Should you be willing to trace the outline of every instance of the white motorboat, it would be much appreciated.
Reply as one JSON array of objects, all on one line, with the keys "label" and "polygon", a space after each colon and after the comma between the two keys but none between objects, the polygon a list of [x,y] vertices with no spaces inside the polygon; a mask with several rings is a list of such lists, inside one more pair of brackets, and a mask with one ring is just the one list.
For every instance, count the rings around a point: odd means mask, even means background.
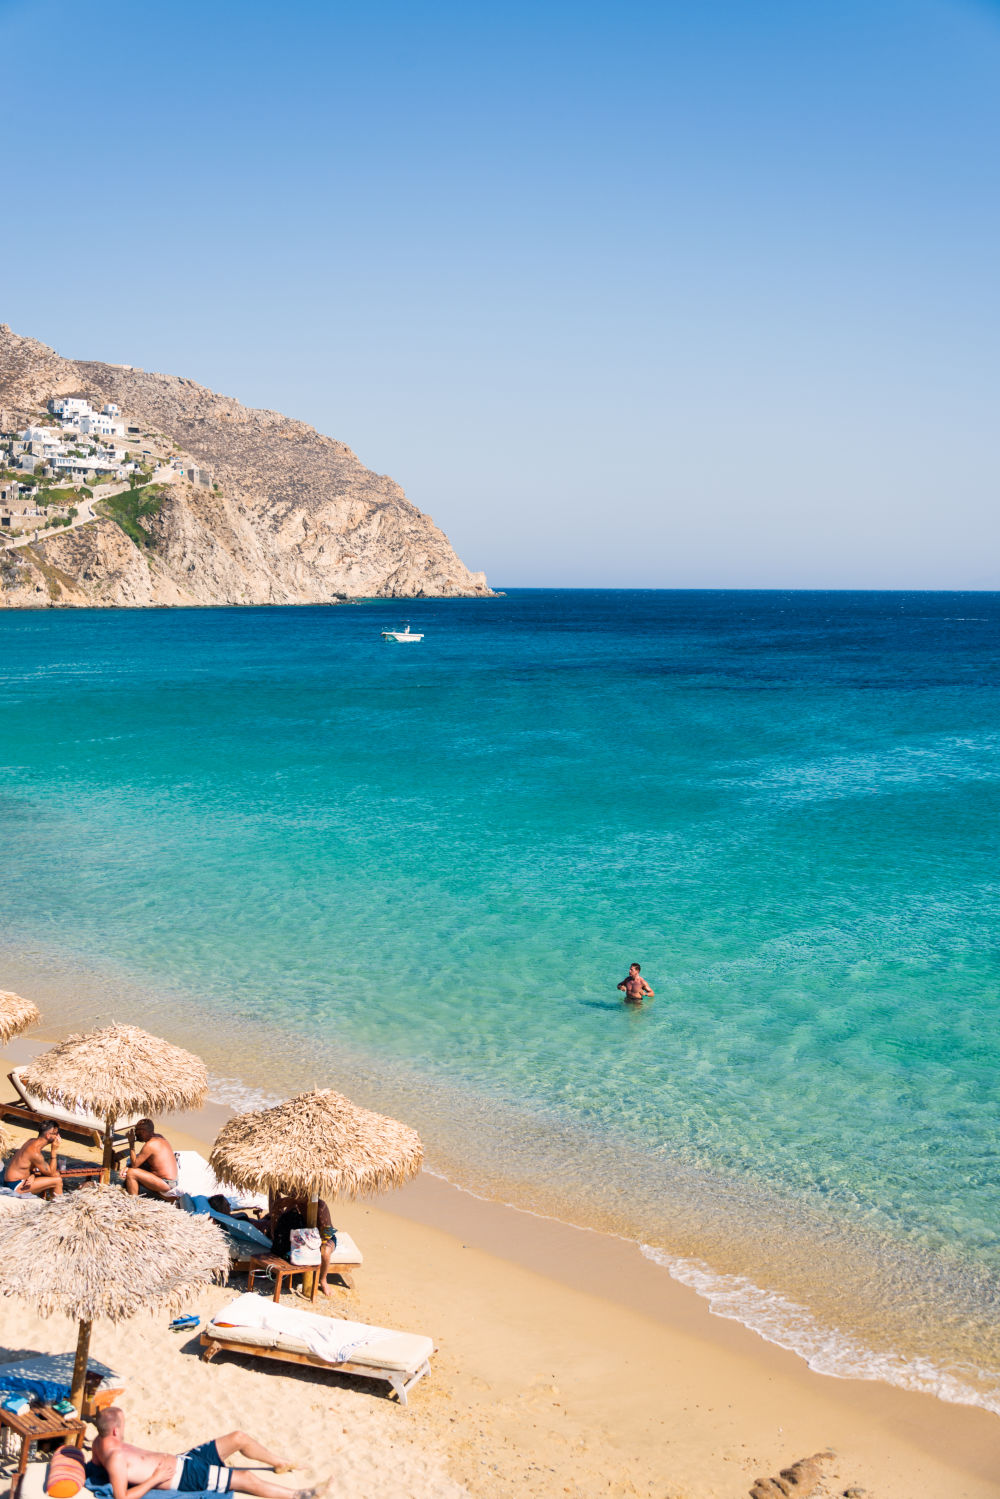
[{"label": "white motorboat", "polygon": [[399,643],[416,642],[422,641],[424,637],[422,633],[415,633],[411,631],[409,621],[404,621],[398,630],[392,631],[382,631],[381,638],[385,641],[391,641]]}]

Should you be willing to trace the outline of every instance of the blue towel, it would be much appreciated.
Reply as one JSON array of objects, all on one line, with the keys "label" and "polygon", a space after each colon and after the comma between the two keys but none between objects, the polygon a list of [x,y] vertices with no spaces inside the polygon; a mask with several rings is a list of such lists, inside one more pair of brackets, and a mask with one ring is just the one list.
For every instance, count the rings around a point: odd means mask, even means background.
[{"label": "blue towel", "polygon": [[[106,1471],[98,1464],[92,1462],[87,1464],[85,1472],[85,1480],[86,1488],[100,1499],[113,1499],[113,1490]],[[186,1499],[219,1499],[216,1493],[208,1491],[197,1491],[186,1495]],[[158,1495],[172,1494],[179,1491],[161,1490],[157,1489],[152,1492]]]},{"label": "blue towel", "polygon": [[[65,1354],[42,1356],[37,1353],[30,1353],[12,1361],[0,1363],[0,1391],[37,1398],[48,1404],[69,1395],[75,1356],[72,1351]],[[88,1364],[88,1369],[106,1375],[111,1372],[107,1367],[92,1360]],[[44,1362],[45,1368],[37,1371],[29,1366],[36,1361]]]},{"label": "blue towel", "polygon": [[211,1207],[208,1198],[201,1193],[192,1197],[182,1196],[180,1200],[181,1206],[187,1211],[200,1215],[206,1214],[222,1226],[230,1237],[237,1241],[237,1247],[248,1246],[250,1253],[270,1252],[272,1246],[271,1241],[260,1229],[246,1220],[234,1218]]}]

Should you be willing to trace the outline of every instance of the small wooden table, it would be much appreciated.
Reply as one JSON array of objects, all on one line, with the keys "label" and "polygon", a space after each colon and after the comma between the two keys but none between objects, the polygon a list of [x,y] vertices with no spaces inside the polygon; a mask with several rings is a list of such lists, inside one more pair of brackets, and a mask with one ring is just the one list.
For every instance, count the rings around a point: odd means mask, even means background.
[{"label": "small wooden table", "polygon": [[21,1449],[18,1467],[11,1480],[10,1499],[16,1499],[27,1465],[32,1445],[39,1440],[63,1441],[68,1438],[74,1439],[83,1437],[86,1427],[84,1421],[60,1415],[49,1406],[40,1406],[19,1415],[0,1409],[0,1430],[5,1427],[21,1436]]},{"label": "small wooden table", "polygon": [[247,1289],[252,1292],[256,1274],[262,1272],[271,1272],[274,1277],[275,1287],[273,1300],[278,1303],[282,1294],[284,1281],[297,1274],[305,1275],[315,1270],[311,1299],[315,1302],[319,1279],[319,1266],[297,1266],[275,1255],[265,1253],[250,1257]]}]

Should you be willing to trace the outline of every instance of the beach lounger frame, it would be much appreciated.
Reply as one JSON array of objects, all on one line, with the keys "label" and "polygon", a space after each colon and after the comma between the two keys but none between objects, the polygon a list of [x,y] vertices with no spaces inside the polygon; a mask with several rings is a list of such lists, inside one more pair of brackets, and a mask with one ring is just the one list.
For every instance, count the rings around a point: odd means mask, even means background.
[{"label": "beach lounger frame", "polygon": [[[25,1103],[17,1083],[14,1072],[6,1074],[17,1095],[13,1100],[0,1102],[0,1118],[10,1118],[29,1126],[36,1126],[53,1121],[53,1115],[37,1111]],[[58,1120],[61,1133],[80,1138],[86,1143],[99,1147],[103,1144],[103,1135],[98,1131],[81,1122],[77,1125],[71,1125],[62,1120]]]},{"label": "beach lounger frame", "polygon": [[203,1331],[200,1338],[203,1349],[201,1360],[209,1363],[220,1351],[293,1363],[328,1372],[349,1374],[368,1379],[385,1381],[390,1385],[401,1405],[407,1406],[409,1392],[420,1380],[431,1372],[429,1358],[424,1359],[417,1369],[406,1371],[353,1362],[331,1363],[309,1352],[300,1352],[239,1341],[239,1338],[220,1338],[217,1331]]},{"label": "beach lounger frame", "polygon": [[[98,1148],[103,1147],[104,1133],[98,1122],[76,1117],[69,1110],[29,1097],[19,1079],[20,1069],[16,1068],[7,1075],[16,1095],[15,1099],[0,1103],[0,1118],[10,1118],[26,1126],[38,1127],[43,1124],[54,1122],[59,1125],[61,1134],[79,1139]],[[124,1134],[128,1124],[121,1122],[115,1134],[120,1136]],[[116,1153],[116,1160],[128,1150],[123,1138],[124,1149]]]}]

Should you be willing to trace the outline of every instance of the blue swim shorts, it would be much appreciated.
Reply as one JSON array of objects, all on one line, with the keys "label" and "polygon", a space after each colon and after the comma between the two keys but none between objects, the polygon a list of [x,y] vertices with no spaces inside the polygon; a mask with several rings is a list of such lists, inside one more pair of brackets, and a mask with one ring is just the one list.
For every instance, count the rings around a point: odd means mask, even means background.
[{"label": "blue swim shorts", "polygon": [[175,1490],[182,1493],[208,1491],[222,1493],[229,1492],[233,1470],[224,1464],[213,1439],[191,1449],[178,1458],[178,1467],[174,1481]]}]

